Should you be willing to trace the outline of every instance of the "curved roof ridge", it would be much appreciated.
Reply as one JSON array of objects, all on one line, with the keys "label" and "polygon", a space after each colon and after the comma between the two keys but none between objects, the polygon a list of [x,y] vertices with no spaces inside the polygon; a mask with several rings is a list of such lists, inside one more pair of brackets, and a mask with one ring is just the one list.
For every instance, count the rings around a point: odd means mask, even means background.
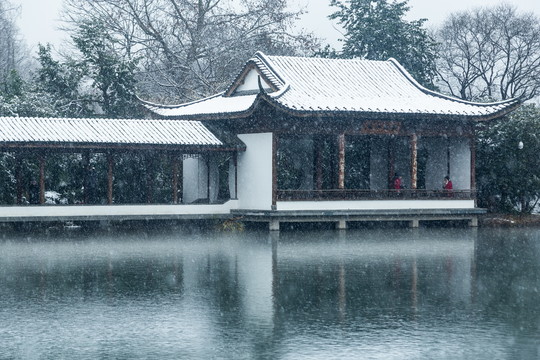
[{"label": "curved roof ridge", "polygon": [[144,106],[149,107],[159,108],[172,109],[180,108],[213,99],[214,98],[222,96],[225,92],[222,92],[209,96],[196,100],[189,102],[178,104],[169,105],[165,104],[159,104],[148,101],[138,98],[143,104]]},{"label": "curved roof ridge", "polygon": [[425,93],[429,95],[452,101],[469,105],[480,106],[495,106],[509,104],[513,103],[520,102],[520,98],[513,98],[505,100],[500,101],[488,102],[485,103],[470,101],[447,95],[431,90],[425,87],[418,82],[395,58],[389,58],[387,61],[391,63],[415,86],[420,90]]},{"label": "curved roof ridge", "polygon": [[272,63],[271,58],[265,54],[261,51],[257,51],[254,58],[258,58],[265,67],[270,71],[273,76],[274,77],[280,81],[282,86],[286,86],[287,82],[276,70]]},{"label": "curved roof ridge", "polygon": [[231,83],[223,93],[223,96],[231,96],[239,85],[240,80],[253,68],[256,68],[258,71],[265,79],[268,82],[275,88],[279,90],[285,85],[283,80],[270,64],[266,55],[262,51],[257,51],[254,56],[247,61]]},{"label": "curved roof ridge", "polygon": [[[468,117],[474,120],[484,120],[502,116],[516,108],[522,101],[518,98],[495,102],[483,103],[467,101],[430,90],[418,83],[404,67],[395,59],[382,60],[318,58],[274,55],[270,56],[259,51],[247,61],[233,82],[225,92],[197,101],[175,106],[144,105],[151,111],[163,117],[194,118],[217,118],[230,116],[237,117],[250,115],[261,99],[268,100],[285,110],[298,115],[321,114],[347,114],[393,116],[400,114],[411,117],[446,117],[459,118]],[[259,76],[272,91],[257,89],[251,77],[250,93],[236,93],[247,76]]]}]

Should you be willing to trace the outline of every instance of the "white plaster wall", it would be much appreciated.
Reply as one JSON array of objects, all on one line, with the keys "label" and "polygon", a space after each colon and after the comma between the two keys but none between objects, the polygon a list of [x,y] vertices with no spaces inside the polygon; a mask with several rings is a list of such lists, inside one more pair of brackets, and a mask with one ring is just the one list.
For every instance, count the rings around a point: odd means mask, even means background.
[{"label": "white plaster wall", "polygon": [[426,177],[425,181],[426,185],[426,190],[441,190],[444,178],[447,174],[447,139],[442,137],[422,137],[420,140],[427,150],[428,156],[426,167]]},{"label": "white plaster wall", "polygon": [[188,158],[183,161],[183,203],[187,204],[199,199],[206,199],[208,196],[208,182],[207,167],[205,159],[202,157],[197,158]]},{"label": "white plaster wall", "polygon": [[235,186],[235,179],[236,175],[235,168],[234,159],[231,158],[229,162],[228,175],[228,182],[230,195],[231,199],[236,199],[237,197]]},{"label": "white plaster wall", "polygon": [[230,200],[223,204],[217,204],[173,205],[92,205],[78,206],[74,205],[63,206],[59,205],[43,206],[6,206],[0,207],[0,218],[20,219],[23,218],[35,218],[35,219],[55,217],[61,220],[79,217],[108,216],[142,216],[147,215],[151,218],[153,216],[198,215],[221,214],[229,214],[231,210],[238,208],[238,201],[234,200]]},{"label": "white plaster wall", "polygon": [[[251,70],[245,76],[243,84],[237,87],[236,91],[242,92],[245,91],[259,91],[258,80],[259,75],[256,70]],[[271,89],[269,85],[261,78],[261,83],[265,91],[271,91]]]},{"label": "white plaster wall", "polygon": [[238,154],[238,197],[240,209],[247,209],[270,210],[272,203],[272,133],[261,133],[257,134],[239,134],[238,137],[246,144],[246,151]]},{"label": "white plaster wall", "polygon": [[372,140],[371,145],[370,170],[370,190],[382,190],[388,188],[388,161],[387,157],[388,151],[385,142],[380,141]]},{"label": "white plaster wall", "polygon": [[216,203],[219,196],[219,176],[218,159],[214,157],[209,159],[209,169],[210,173],[209,178],[209,199],[210,203]]},{"label": "white plaster wall", "polygon": [[469,143],[469,140],[465,138],[450,138],[450,177],[452,181],[454,189],[461,190],[466,190],[470,189],[471,183],[471,173],[470,169],[471,159],[471,155]]},{"label": "white plaster wall", "polygon": [[299,211],[308,210],[385,210],[408,209],[470,209],[474,208],[474,200],[376,200],[363,200],[359,201],[295,201],[277,202],[277,210]]}]

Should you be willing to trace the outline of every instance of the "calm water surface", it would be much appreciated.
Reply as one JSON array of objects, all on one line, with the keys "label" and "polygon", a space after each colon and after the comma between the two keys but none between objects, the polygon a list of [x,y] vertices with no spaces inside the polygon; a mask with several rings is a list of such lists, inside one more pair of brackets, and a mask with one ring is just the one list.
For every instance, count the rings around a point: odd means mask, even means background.
[{"label": "calm water surface", "polygon": [[46,233],[4,234],[0,242],[0,359],[540,359],[540,229],[399,229],[269,233],[247,231],[243,233],[195,232],[167,226],[165,230],[95,231],[91,233],[64,230]]}]

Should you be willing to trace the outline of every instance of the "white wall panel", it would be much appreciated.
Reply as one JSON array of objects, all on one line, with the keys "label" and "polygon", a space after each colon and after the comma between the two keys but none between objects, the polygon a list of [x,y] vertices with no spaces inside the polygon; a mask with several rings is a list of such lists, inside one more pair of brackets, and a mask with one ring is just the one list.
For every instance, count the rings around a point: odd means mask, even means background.
[{"label": "white wall panel", "polygon": [[238,154],[238,193],[239,207],[242,209],[249,209],[270,210],[272,203],[272,133],[260,133],[258,134],[241,134],[237,136],[246,144],[246,151]]}]

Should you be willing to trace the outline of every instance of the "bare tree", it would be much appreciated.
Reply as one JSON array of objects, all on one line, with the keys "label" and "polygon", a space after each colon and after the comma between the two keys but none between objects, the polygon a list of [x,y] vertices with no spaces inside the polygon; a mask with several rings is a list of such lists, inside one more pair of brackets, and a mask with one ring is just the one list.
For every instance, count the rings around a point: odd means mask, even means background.
[{"label": "bare tree", "polygon": [[20,69],[24,59],[24,47],[22,42],[19,38],[18,30],[14,20],[18,14],[18,8],[14,6],[7,0],[0,0],[0,82],[3,83],[10,77],[12,72]]},{"label": "bare tree", "polygon": [[438,76],[441,86],[445,88],[452,94],[466,100],[497,99],[505,99],[516,97],[530,99],[540,94],[540,19],[532,13],[518,13],[515,7],[504,4],[493,8],[479,8],[472,11],[455,13],[448,18],[436,34],[439,44]]},{"label": "bare tree", "polygon": [[312,36],[304,34],[293,35],[290,28],[300,12],[287,11],[287,0],[245,0],[239,1],[221,0],[66,0],[65,19],[74,26],[84,19],[103,24],[116,39],[119,50],[130,57],[139,59],[140,68],[138,73],[139,89],[144,97],[164,101],[190,100],[221,90],[236,73],[244,60],[260,50],[275,54],[311,53],[317,49],[318,43]]}]

